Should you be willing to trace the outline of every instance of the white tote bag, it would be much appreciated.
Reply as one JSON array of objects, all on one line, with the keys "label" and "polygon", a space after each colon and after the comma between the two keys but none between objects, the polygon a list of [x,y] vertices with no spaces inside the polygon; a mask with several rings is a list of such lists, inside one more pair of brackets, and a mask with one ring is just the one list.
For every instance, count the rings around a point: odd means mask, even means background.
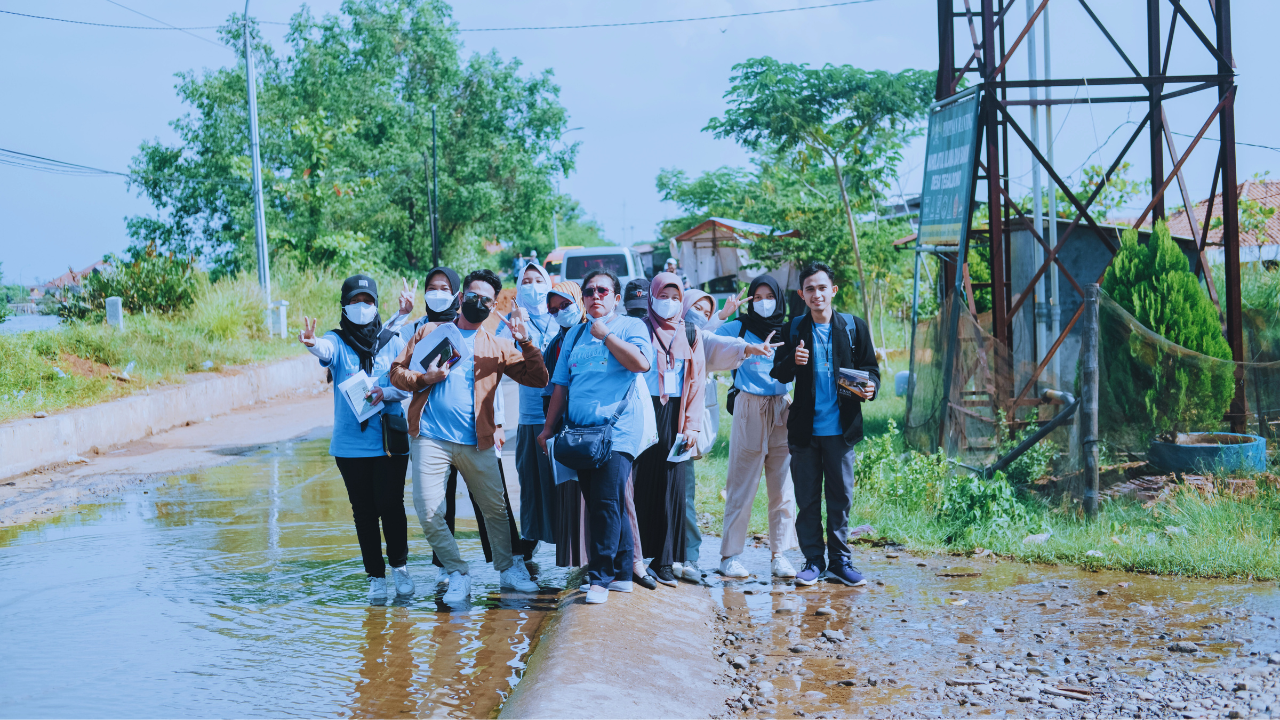
[{"label": "white tote bag", "polygon": [[642,428],[639,447],[636,457],[658,441],[658,433],[653,405],[647,382],[641,374],[637,374],[635,379],[638,401],[641,408]]}]

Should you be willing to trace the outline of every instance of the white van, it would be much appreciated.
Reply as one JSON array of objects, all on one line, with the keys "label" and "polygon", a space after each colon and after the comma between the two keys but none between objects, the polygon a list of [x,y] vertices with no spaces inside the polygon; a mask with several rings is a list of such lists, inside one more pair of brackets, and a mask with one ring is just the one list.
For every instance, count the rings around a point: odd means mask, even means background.
[{"label": "white van", "polygon": [[617,275],[623,290],[632,279],[647,279],[648,275],[641,266],[639,255],[631,247],[609,246],[565,250],[560,267],[562,279],[575,281],[581,285],[585,276],[591,271],[597,269],[607,270]]}]

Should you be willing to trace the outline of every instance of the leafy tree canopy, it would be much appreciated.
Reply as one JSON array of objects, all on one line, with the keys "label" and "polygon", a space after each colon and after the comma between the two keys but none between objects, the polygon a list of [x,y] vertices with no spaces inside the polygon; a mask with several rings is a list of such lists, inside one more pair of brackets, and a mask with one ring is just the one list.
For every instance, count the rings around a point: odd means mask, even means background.
[{"label": "leafy tree canopy", "polygon": [[[505,61],[495,53],[464,57],[448,5],[438,0],[345,0],[339,14],[316,18],[305,7],[291,19],[285,54],[262,41],[255,23],[234,14],[220,32],[226,44],[239,49],[248,30],[258,79],[259,123],[268,234],[273,253],[298,261],[337,267],[379,265],[404,271],[425,270],[431,262],[427,177],[431,144],[431,108],[436,108],[439,138],[439,213],[442,250],[454,242],[515,241],[544,233],[559,199],[553,182],[573,169],[577,145],[561,142],[567,119],[551,70],[526,76],[518,60]],[[126,223],[135,244],[185,256],[204,256],[216,272],[232,272],[255,265],[245,70],[243,60],[234,68],[178,73],[177,92],[192,110],[171,124],[180,138],[174,145],[147,141],[133,161],[133,184],[156,206],[157,214],[131,217]]]}]

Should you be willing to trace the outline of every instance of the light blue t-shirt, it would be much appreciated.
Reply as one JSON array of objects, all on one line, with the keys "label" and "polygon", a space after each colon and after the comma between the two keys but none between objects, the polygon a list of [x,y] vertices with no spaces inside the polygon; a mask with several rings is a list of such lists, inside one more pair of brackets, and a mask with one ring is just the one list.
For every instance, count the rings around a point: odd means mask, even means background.
[{"label": "light blue t-shirt", "polygon": [[[684,380],[685,361],[681,359],[672,359],[667,372],[673,372],[674,376],[670,377],[666,389],[669,397],[678,397],[682,395]],[[651,397],[661,397],[661,389],[659,385],[659,375],[658,364],[656,361],[650,365],[650,368],[644,375]],[[655,360],[657,353],[662,352],[660,348],[655,350]]]},{"label": "light blue t-shirt", "polygon": [[[519,385],[519,424],[542,426],[545,422],[542,399],[544,389]],[[558,332],[559,327],[549,313],[541,316],[530,315],[530,321],[524,324],[532,341],[544,355],[547,348]]]},{"label": "light blue t-shirt", "polygon": [[[591,334],[589,325],[580,325],[571,330],[563,341],[563,349],[551,382],[568,388],[568,421],[576,426],[593,426],[606,424],[617,410],[619,404],[635,384],[636,374],[629,371],[619,362],[602,342]],[[646,400],[641,392],[632,395],[614,427],[613,448],[615,452],[626,452],[634,458],[638,453],[642,422],[640,403]],[[607,324],[622,341],[638,347],[652,366],[655,362],[647,326],[640,319],[615,315]],[[569,356],[563,353],[573,345]]]},{"label": "light blue t-shirt", "polygon": [[[334,396],[334,423],[329,450],[330,456],[350,458],[385,456],[380,415],[371,416],[363,432],[349,403],[335,389],[361,369],[358,355],[336,333],[330,332],[323,336],[330,341],[336,349],[334,355],[328,363],[321,362],[321,367],[327,367],[333,375]],[[391,364],[404,348],[405,343],[398,335],[392,337],[389,343],[380,350],[374,359],[372,375],[380,387],[390,387],[388,372]],[[404,415],[400,402],[384,402],[384,414]]]},{"label": "light blue t-shirt", "polygon": [[458,328],[468,349],[472,351],[467,359],[458,361],[450,370],[445,380],[433,386],[423,411],[421,433],[432,439],[473,446],[478,442],[475,424],[474,338],[477,331]]},{"label": "light blue t-shirt", "polygon": [[811,354],[815,392],[814,428],[813,434],[820,437],[842,435],[837,397],[833,350],[831,339],[831,324],[815,324],[813,328],[813,350]]},{"label": "light blue t-shirt", "polygon": [[[773,357],[747,356],[734,375],[734,384],[740,391],[759,396],[773,396],[787,394],[790,389],[790,384],[779,383],[769,375],[773,366]],[[738,337],[742,324],[740,320],[735,320],[720,327],[715,334],[722,336]],[[752,344],[762,343],[764,339],[747,330],[742,336],[745,341]]]}]

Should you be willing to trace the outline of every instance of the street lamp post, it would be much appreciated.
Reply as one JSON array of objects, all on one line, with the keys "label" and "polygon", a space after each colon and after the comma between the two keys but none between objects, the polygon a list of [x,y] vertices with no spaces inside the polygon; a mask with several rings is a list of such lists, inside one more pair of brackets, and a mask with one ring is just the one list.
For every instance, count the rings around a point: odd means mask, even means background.
[{"label": "street lamp post", "polygon": [[[262,184],[255,74],[251,51],[248,18],[249,0],[246,0],[244,19],[244,54],[246,65],[246,72],[249,115],[253,193],[255,216],[255,242],[257,254],[259,283],[267,303],[268,327],[269,331],[274,330],[271,314],[273,310],[264,204],[262,192]],[[283,337],[285,330],[282,316],[279,323],[279,334]]]}]

